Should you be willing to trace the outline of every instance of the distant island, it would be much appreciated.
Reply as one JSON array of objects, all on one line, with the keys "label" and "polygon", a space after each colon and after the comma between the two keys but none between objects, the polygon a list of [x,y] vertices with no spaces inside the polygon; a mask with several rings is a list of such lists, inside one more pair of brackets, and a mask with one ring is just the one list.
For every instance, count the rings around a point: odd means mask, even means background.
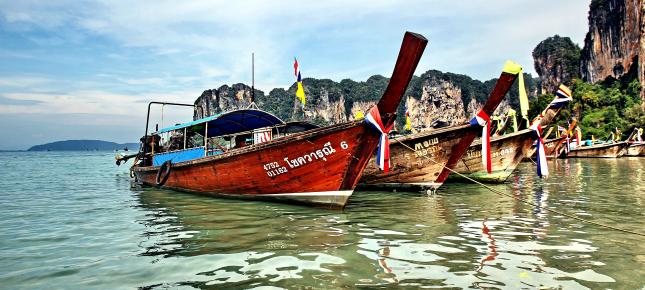
[{"label": "distant island", "polygon": [[40,145],[33,146],[27,150],[30,151],[105,151],[122,150],[126,148],[130,150],[138,150],[139,144],[137,143],[127,143],[121,144],[113,142],[104,141],[100,140],[66,140],[64,141],[58,141]]}]

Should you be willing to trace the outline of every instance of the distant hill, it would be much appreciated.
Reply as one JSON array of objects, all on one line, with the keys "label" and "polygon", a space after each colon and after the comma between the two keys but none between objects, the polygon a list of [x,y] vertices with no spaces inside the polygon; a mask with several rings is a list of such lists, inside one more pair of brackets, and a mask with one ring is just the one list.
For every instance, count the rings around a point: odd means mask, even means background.
[{"label": "distant hill", "polygon": [[34,146],[28,149],[28,151],[95,151],[93,150],[103,151],[122,150],[127,147],[130,150],[137,150],[139,146],[138,143],[130,143],[120,144],[113,142],[104,141],[100,140],[68,140],[64,141],[60,141],[39,145]]}]

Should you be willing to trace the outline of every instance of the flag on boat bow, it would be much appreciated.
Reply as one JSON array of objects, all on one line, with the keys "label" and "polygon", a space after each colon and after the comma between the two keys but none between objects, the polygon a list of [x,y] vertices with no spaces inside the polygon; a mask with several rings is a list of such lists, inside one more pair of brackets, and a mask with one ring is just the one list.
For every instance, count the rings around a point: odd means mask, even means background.
[{"label": "flag on boat bow", "polygon": [[389,139],[388,134],[393,127],[394,123],[391,124],[387,127],[383,124],[378,107],[374,106],[370,111],[366,117],[365,121],[370,124],[381,133],[377,150],[376,162],[379,168],[385,172],[388,172],[390,167]]},{"label": "flag on boat bow", "polygon": [[306,104],[305,92],[303,87],[301,75],[298,62],[296,58],[294,58],[294,72],[296,79],[297,83],[297,87],[296,96],[301,102],[303,106]]},{"label": "flag on boat bow", "polygon": [[539,122],[535,122],[530,129],[536,134],[537,138],[536,146],[537,148],[537,173],[539,177],[548,176],[549,173],[544,144],[542,137],[542,128]]},{"label": "flag on boat bow", "polygon": [[482,149],[481,153],[483,165],[488,173],[492,173],[491,151],[490,146],[490,117],[481,109],[478,114],[469,122],[471,126],[482,126],[482,137],[481,141]]},{"label": "flag on boat bow", "polygon": [[572,101],[572,94],[570,89],[566,86],[561,84],[559,87],[558,91],[556,93],[556,98],[550,103],[548,107],[551,108],[560,108],[565,105],[569,102]]},{"label": "flag on boat bow", "polygon": [[412,130],[411,123],[409,108],[408,101],[406,101],[405,106],[405,129],[409,131],[411,131]]}]

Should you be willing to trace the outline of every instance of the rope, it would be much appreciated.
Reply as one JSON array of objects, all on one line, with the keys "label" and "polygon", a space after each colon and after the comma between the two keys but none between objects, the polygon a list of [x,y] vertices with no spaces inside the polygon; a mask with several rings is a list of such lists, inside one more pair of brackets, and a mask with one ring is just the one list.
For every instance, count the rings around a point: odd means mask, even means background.
[{"label": "rope", "polygon": [[[475,180],[452,169],[448,167],[444,166],[443,167],[451,172],[460,176],[470,181],[483,187],[496,194],[504,196],[509,197],[518,201],[541,209],[550,212],[564,216],[586,223],[595,225],[601,227],[618,231],[628,233],[645,237],[645,233],[637,232],[608,225],[585,219],[553,209],[543,207],[537,204],[514,195],[509,194],[495,189],[487,185]],[[394,137],[394,139],[399,142],[399,144],[412,151],[416,152],[414,149]],[[435,164],[440,164],[426,155],[423,156]]]}]

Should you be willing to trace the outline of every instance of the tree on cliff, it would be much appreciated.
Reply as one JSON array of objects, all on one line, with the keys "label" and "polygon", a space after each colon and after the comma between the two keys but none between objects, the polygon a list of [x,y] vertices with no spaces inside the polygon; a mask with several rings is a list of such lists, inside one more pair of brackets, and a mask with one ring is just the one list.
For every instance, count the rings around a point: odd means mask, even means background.
[{"label": "tree on cliff", "polygon": [[533,51],[534,65],[535,69],[539,76],[541,81],[541,93],[550,93],[556,90],[560,84],[570,85],[575,78],[580,78],[579,63],[580,65],[580,54],[581,50],[579,46],[572,41],[569,37],[563,37],[556,35],[544,40],[537,45]]},{"label": "tree on cliff", "polygon": [[[573,116],[577,118],[584,137],[589,139],[592,135],[599,139],[606,139],[612,131],[618,128],[627,134],[634,128],[645,128],[645,112],[641,108],[640,92],[641,86],[637,79],[627,85],[623,85],[619,82],[613,82],[612,84],[602,83],[593,84],[576,79],[571,86],[573,93],[573,102],[561,111],[554,123],[566,126],[567,121]],[[540,96],[531,104],[530,116],[536,116],[554,97],[551,93]],[[628,136],[623,134],[622,139]]]}]

